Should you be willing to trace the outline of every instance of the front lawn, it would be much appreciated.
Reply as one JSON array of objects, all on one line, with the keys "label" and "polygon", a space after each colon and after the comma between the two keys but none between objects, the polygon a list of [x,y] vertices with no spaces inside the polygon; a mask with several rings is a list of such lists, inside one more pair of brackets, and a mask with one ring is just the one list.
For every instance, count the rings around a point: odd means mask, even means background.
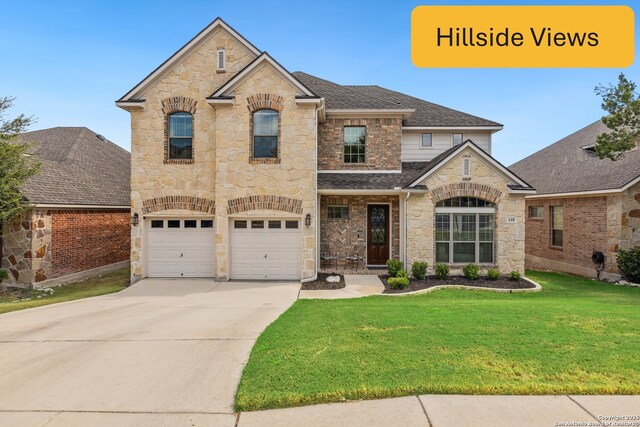
[{"label": "front lawn", "polygon": [[528,271],[527,276],[541,284],[544,290],[538,293],[510,294],[463,290],[442,290],[430,294],[400,297],[374,297],[344,300],[299,300],[259,337],[244,371],[236,397],[236,408],[243,411],[360,399],[369,399],[418,394],[640,394],[640,289],[616,286],[574,276],[548,272]]},{"label": "front lawn", "polygon": [[52,287],[50,291],[44,290],[24,290],[8,288],[4,290],[0,289],[0,314],[13,311],[84,298],[96,296],[116,292],[122,290],[129,282],[129,269],[123,269],[89,278],[85,280],[73,282],[58,286]]}]

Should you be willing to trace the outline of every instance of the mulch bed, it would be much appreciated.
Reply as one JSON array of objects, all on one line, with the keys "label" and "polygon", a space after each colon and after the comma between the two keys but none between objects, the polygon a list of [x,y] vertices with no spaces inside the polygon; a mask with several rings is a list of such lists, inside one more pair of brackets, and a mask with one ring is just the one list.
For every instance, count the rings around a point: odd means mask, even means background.
[{"label": "mulch bed", "polygon": [[387,283],[388,275],[379,276],[385,287],[384,293],[388,294],[392,294],[412,292],[442,285],[461,285],[482,288],[507,289],[530,289],[536,287],[526,280],[513,281],[506,277],[502,277],[496,280],[490,280],[483,278],[472,280],[468,279],[463,276],[451,276],[447,279],[443,280],[437,279],[436,276],[428,276],[423,280],[418,280],[414,278],[409,278],[409,286],[403,289],[391,289]]},{"label": "mulch bed", "polygon": [[[345,287],[346,283],[344,279],[344,276],[336,273],[331,274],[323,273],[319,273],[317,278],[315,281],[303,283],[300,290],[327,290],[340,289]],[[327,282],[326,278],[330,276],[340,276],[340,282]]]}]

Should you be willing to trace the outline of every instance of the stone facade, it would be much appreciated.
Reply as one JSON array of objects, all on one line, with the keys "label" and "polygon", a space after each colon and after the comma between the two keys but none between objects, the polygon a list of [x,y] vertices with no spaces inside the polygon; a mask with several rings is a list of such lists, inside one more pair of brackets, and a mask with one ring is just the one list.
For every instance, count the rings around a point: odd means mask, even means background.
[{"label": "stone facade", "polygon": [[[504,274],[514,270],[524,273],[524,245],[525,237],[524,194],[512,194],[507,186],[510,182],[504,175],[470,148],[466,148],[432,174],[420,182],[430,190],[427,194],[412,194],[407,201],[407,232],[406,236],[407,248],[407,260],[409,265],[415,260],[425,260],[432,267],[435,262],[435,203],[446,198],[462,196],[477,197],[496,203],[495,218],[494,253],[495,263],[484,267],[497,267]],[[462,162],[464,157],[471,157],[472,178],[462,177]],[[515,217],[515,223],[506,223],[506,217]],[[451,265],[455,269],[461,266]]]},{"label": "stone facade", "polygon": [[[320,233],[321,253],[336,255],[343,257],[350,255],[362,256],[366,261],[367,211],[367,204],[390,204],[390,220],[389,224],[391,233],[390,257],[400,259],[400,225],[399,196],[379,196],[321,196],[320,203]],[[328,219],[328,206],[349,206],[349,219]]]},{"label": "stone facade", "polygon": [[[318,124],[318,170],[357,169],[401,170],[401,130],[402,122],[401,118],[372,118],[348,119],[328,118],[325,123]],[[344,139],[343,130],[345,126],[366,126],[365,135],[365,164],[344,163]]]},{"label": "stone facade", "polygon": [[[207,97],[255,59],[255,54],[220,27],[187,57],[146,89],[144,95],[144,109],[131,111],[132,135],[132,213],[138,213],[143,220],[145,215],[182,216],[215,215],[215,255],[216,277],[220,280],[227,279],[229,268],[229,217],[263,215],[303,218],[308,213],[315,217],[316,205],[315,173],[316,165],[315,144],[316,115],[314,106],[300,106],[296,104],[297,89],[269,64],[265,62],[258,66],[235,87],[233,105],[212,106],[207,104]],[[170,99],[188,99],[194,108],[193,161],[188,164],[164,163],[166,106]],[[251,112],[261,108],[272,108],[280,112],[279,155],[276,162],[251,159]],[[302,278],[312,277],[315,271],[316,226],[302,228],[303,237]],[[143,247],[145,220],[138,227],[132,227],[132,277],[134,281],[145,276]],[[149,201],[177,197],[194,198],[213,202],[196,205],[211,207],[207,212],[186,204],[170,205]],[[285,198],[294,202],[254,204],[249,211],[246,203],[238,204],[238,200],[252,197]],[[226,52],[226,73],[216,73],[216,50],[223,47]],[[295,210],[289,209],[293,203]]]},{"label": "stone facade", "polygon": [[9,283],[19,286],[37,286],[42,282],[75,273],[128,260],[129,249],[130,217],[128,211],[98,211],[33,209],[25,213],[22,220],[6,226],[3,231],[2,267],[9,271]]}]

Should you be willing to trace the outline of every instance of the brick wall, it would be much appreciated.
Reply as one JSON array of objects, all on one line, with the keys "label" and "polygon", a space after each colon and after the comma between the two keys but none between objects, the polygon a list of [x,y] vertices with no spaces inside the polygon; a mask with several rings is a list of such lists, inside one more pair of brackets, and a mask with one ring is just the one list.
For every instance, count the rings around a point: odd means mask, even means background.
[{"label": "brick wall", "polygon": [[[366,119],[329,119],[324,123],[318,125],[318,169],[323,170],[348,169],[381,169],[396,170],[401,169],[401,118],[388,118]],[[344,126],[366,126],[365,135],[365,164],[344,164],[344,141],[343,130]]]},{"label": "brick wall", "polygon": [[[575,265],[592,269],[594,265],[591,260],[593,251],[601,251],[606,254],[607,250],[607,197],[586,197],[582,198],[552,199],[546,200],[527,200],[525,250],[526,254],[551,260]],[[550,232],[550,206],[563,206],[563,245],[561,249],[551,247]],[[529,218],[529,210],[530,206],[542,206],[544,210],[544,218],[540,220]]]},{"label": "brick wall", "polygon": [[[367,211],[367,204],[390,204],[390,220],[389,224],[391,233],[390,249],[392,258],[399,258],[400,215],[399,210],[399,198],[395,196],[322,196],[320,208],[321,252],[343,256],[356,254],[361,255],[366,259]],[[329,205],[349,206],[349,219],[328,219],[328,209]]]},{"label": "brick wall", "polygon": [[52,270],[50,278],[58,277],[128,260],[130,255],[130,211],[68,210],[52,211],[52,248],[51,252]]}]

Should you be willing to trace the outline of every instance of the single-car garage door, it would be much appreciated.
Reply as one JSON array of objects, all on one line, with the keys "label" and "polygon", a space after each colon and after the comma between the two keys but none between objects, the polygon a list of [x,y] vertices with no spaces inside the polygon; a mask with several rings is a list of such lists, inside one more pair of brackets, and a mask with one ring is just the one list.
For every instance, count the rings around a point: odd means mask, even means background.
[{"label": "single-car garage door", "polygon": [[283,219],[237,219],[231,220],[230,256],[231,260],[230,279],[255,280],[299,280],[301,276],[301,246],[302,240],[299,220]]},{"label": "single-car garage door", "polygon": [[147,276],[152,277],[214,277],[214,251],[215,233],[212,219],[205,219],[181,218],[183,219],[148,219],[147,248]]}]

